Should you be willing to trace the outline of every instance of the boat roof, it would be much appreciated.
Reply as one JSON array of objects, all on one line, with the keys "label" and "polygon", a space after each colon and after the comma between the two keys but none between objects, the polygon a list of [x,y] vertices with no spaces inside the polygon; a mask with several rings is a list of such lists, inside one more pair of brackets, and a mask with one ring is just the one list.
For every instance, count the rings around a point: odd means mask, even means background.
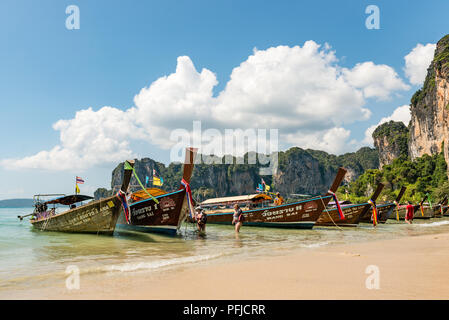
[{"label": "boat roof", "polygon": [[93,197],[85,195],[67,195],[69,196],[65,196],[53,199],[45,202],[45,204],[55,204],[70,205],[75,203],[84,201],[88,200],[93,199]]},{"label": "boat roof", "polygon": [[[345,204],[352,204],[352,202],[348,200],[343,200],[345,201],[338,201],[340,205]],[[335,207],[336,203],[335,201],[334,201],[330,201],[328,205],[334,205]]]},{"label": "boat roof", "polygon": [[159,188],[147,188],[145,192],[145,190],[140,190],[133,193],[132,193],[131,197],[134,201],[138,201],[146,199],[150,198],[149,197],[147,193],[147,192],[151,194],[151,195],[155,197],[166,194],[168,193],[166,191]]},{"label": "boat roof", "polygon": [[262,200],[272,200],[272,199],[269,195],[260,193],[260,194],[245,195],[239,196],[230,197],[214,198],[206,200],[201,203],[201,205],[208,205],[224,203],[233,203],[244,202]]}]

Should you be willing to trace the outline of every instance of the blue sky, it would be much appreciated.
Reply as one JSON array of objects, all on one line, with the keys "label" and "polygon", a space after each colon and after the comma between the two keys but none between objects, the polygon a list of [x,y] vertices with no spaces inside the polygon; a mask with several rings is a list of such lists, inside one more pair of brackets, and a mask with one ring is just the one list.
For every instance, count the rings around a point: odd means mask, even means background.
[{"label": "blue sky", "polygon": [[[52,127],[58,120],[74,118],[77,111],[91,107],[95,112],[104,106],[110,106],[124,111],[134,106],[134,96],[159,78],[175,72],[178,56],[188,56],[199,73],[204,68],[214,72],[218,83],[212,90],[217,97],[225,88],[232,71],[253,54],[253,49],[264,50],[279,46],[303,46],[306,41],[311,40],[320,45],[329,44],[338,59],[338,65],[343,68],[353,68],[356,64],[371,61],[377,65],[388,65],[410,89],[392,91],[388,99],[366,99],[362,107],[372,111],[369,119],[344,124],[344,128],[351,131],[351,139],[362,141],[367,128],[378,123],[381,118],[390,116],[397,107],[408,104],[411,96],[420,86],[409,82],[404,72],[404,57],[419,44],[435,43],[449,31],[447,15],[449,5],[447,1],[285,1],[132,1],[42,1],[4,0],[0,4],[0,128],[2,151],[0,159],[20,159],[54,147],[59,144],[59,132]],[[91,193],[95,188],[109,185],[110,173],[118,162],[110,162],[81,169],[56,171],[39,168],[8,168],[4,164],[0,171],[0,199],[15,197],[27,197],[40,192],[72,192],[75,174],[81,175],[86,180],[85,193]],[[153,141],[142,139],[129,142],[135,155],[149,157],[165,163],[169,161],[169,152]],[[368,30],[365,26],[365,8],[372,3],[380,8],[380,30]],[[65,10],[68,5],[77,5],[80,9],[80,30],[67,30],[65,26],[66,15]],[[324,119],[333,114],[322,114]]]}]

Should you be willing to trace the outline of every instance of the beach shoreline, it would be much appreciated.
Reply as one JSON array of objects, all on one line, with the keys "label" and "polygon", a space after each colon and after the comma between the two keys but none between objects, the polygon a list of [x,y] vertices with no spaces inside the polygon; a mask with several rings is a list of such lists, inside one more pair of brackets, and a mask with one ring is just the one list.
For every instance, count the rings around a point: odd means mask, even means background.
[{"label": "beach shoreline", "polygon": [[[429,235],[404,237],[392,240],[383,240],[360,243],[336,245],[304,250],[297,250],[280,256],[254,257],[244,261],[233,260],[183,266],[173,271],[125,273],[105,275],[86,275],[81,277],[79,290],[67,290],[64,283],[57,287],[34,289],[10,294],[2,299],[102,299],[197,300],[254,300],[356,299],[449,299],[449,280],[446,275],[446,270],[449,265],[449,233],[437,233]],[[378,290],[376,286],[375,275],[378,274]]]}]

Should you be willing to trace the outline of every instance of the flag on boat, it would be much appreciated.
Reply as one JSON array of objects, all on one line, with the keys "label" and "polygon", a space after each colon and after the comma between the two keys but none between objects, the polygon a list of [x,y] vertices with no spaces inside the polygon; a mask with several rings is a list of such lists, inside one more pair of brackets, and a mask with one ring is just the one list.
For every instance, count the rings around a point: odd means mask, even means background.
[{"label": "flag on boat", "polygon": [[77,183],[76,186],[75,193],[78,194],[80,193],[80,190]]},{"label": "flag on boat", "polygon": [[153,185],[158,186],[162,186],[163,184],[163,179],[158,177],[157,177],[155,169],[153,169]]},{"label": "flag on boat", "polygon": [[261,185],[263,184],[259,184],[257,188],[256,189],[257,192],[263,192],[264,190],[263,186]]},{"label": "flag on boat", "polygon": [[77,176],[76,179],[76,184],[84,184],[85,182],[82,178]]},{"label": "flag on boat", "polygon": [[270,186],[269,185],[265,185],[265,192],[269,192],[270,188]]}]

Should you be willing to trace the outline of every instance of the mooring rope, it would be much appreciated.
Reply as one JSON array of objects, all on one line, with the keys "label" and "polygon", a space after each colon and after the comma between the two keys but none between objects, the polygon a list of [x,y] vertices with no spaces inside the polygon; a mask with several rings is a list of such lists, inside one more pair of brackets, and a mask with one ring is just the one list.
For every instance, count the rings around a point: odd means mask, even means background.
[{"label": "mooring rope", "polygon": [[343,229],[337,225],[329,213],[329,212],[325,205],[322,197],[320,195],[320,199],[323,205],[323,207],[326,212],[328,215],[330,219],[335,226],[336,227],[341,231],[343,231]]}]

